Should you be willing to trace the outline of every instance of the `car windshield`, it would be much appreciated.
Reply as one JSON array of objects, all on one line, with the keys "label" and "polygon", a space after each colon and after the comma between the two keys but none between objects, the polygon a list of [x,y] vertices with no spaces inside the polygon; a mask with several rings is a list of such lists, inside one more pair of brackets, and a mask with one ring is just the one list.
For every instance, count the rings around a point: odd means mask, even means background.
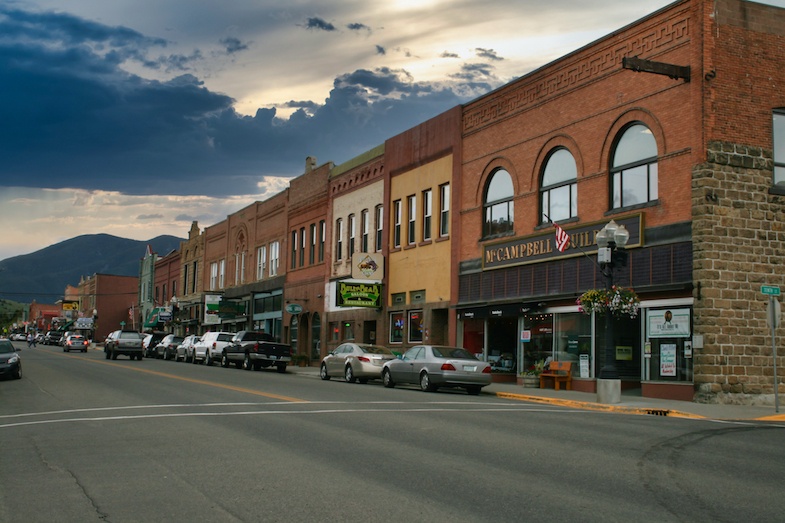
[{"label": "car windshield", "polygon": [[141,337],[140,333],[134,332],[121,332],[119,336],[119,338],[128,339],[140,339]]},{"label": "car windshield", "polygon": [[73,335],[69,337],[70,342],[71,341],[82,341],[85,339],[81,336],[77,335]]},{"label": "car windshield", "polygon": [[438,358],[473,359],[477,359],[473,354],[462,348],[448,347],[432,347],[433,355]]},{"label": "car windshield", "polygon": [[219,341],[231,342],[233,334],[227,333],[220,333],[222,334],[218,334],[217,339]]},{"label": "car windshield", "polygon": [[10,341],[8,341],[2,340],[4,341],[0,341],[0,353],[4,354],[8,353],[12,353],[16,351]]},{"label": "car windshield", "polygon": [[387,348],[382,346],[368,345],[359,345],[360,349],[365,353],[374,354],[388,355],[392,355],[392,351]]}]

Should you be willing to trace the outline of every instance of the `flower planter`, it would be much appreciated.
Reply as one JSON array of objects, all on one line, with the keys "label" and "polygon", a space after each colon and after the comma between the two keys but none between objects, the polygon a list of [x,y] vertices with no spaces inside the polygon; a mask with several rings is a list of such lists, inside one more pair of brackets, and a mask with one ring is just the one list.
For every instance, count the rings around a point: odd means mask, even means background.
[{"label": "flower planter", "polygon": [[529,375],[525,375],[523,376],[518,376],[517,380],[517,384],[522,386],[525,388],[539,388],[539,376]]}]

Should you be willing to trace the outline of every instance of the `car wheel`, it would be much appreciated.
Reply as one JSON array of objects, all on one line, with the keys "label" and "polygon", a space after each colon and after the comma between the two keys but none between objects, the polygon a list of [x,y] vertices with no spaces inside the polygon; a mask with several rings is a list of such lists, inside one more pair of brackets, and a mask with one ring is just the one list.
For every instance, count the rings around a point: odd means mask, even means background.
[{"label": "car wheel", "polygon": [[197,364],[198,362],[195,351],[192,356],[191,363],[193,364]]},{"label": "car wheel", "polygon": [[420,376],[420,387],[422,391],[428,392],[432,392],[436,391],[436,387],[432,384],[429,376],[427,372],[423,372]]},{"label": "car wheel", "polygon": [[355,383],[356,379],[353,373],[353,370],[351,364],[350,364],[345,367],[345,381],[348,383]]},{"label": "car wheel", "polygon": [[286,363],[278,363],[276,366],[277,372],[280,373],[285,373],[286,371],[286,367],[287,367]]},{"label": "car wheel", "polygon": [[204,363],[205,361],[205,365],[210,366],[212,366],[213,362],[213,359],[211,354],[209,350],[206,353]]},{"label": "car wheel", "polygon": [[319,375],[322,380],[330,380],[330,376],[327,371],[326,365],[323,362],[320,367],[320,371]]},{"label": "car wheel", "polygon": [[247,371],[253,370],[253,363],[250,358],[250,356],[247,352],[244,356],[244,358],[242,364],[242,368],[245,370],[249,370]]},{"label": "car wheel", "polygon": [[392,378],[389,369],[383,369],[382,374],[382,380],[384,387],[388,388],[392,388],[396,385]]},{"label": "car wheel", "polygon": [[68,349],[64,347],[63,350],[63,352],[69,352]]},{"label": "car wheel", "polygon": [[470,395],[479,395],[481,391],[481,387],[477,386],[468,386],[467,389],[467,393]]},{"label": "car wheel", "polygon": [[227,356],[225,352],[223,354],[222,352],[221,362],[221,366],[225,368],[228,368],[229,366],[229,361]]},{"label": "car wheel", "polygon": [[110,359],[110,353],[105,347],[105,357],[106,359]]},{"label": "car wheel", "polygon": [[21,379],[22,377],[22,369],[21,364],[19,364],[16,369],[14,373],[13,372],[13,377],[16,379]]}]

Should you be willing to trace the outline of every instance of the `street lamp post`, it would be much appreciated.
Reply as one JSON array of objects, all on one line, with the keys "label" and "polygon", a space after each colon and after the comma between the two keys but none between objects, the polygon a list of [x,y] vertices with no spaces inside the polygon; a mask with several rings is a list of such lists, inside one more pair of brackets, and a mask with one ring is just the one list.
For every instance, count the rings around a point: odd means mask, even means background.
[{"label": "street lamp post", "polygon": [[[612,219],[597,235],[598,253],[598,260],[607,290],[611,291],[614,285],[614,270],[617,265],[624,265],[626,258],[626,253],[624,249],[629,239],[629,233],[624,225],[619,225]],[[621,386],[618,371],[615,364],[616,358],[613,319],[609,311],[605,323],[605,345],[604,364],[600,371],[598,378],[598,401],[605,403],[620,403],[620,392]]]}]

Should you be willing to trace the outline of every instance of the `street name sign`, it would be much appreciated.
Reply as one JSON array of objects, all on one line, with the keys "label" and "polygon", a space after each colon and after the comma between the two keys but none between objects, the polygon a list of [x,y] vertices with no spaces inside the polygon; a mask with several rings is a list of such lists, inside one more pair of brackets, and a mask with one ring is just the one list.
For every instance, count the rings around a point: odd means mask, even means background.
[{"label": "street name sign", "polygon": [[775,296],[779,296],[780,294],[780,289],[778,286],[774,286],[762,285],[761,290],[762,294],[766,295]]}]

